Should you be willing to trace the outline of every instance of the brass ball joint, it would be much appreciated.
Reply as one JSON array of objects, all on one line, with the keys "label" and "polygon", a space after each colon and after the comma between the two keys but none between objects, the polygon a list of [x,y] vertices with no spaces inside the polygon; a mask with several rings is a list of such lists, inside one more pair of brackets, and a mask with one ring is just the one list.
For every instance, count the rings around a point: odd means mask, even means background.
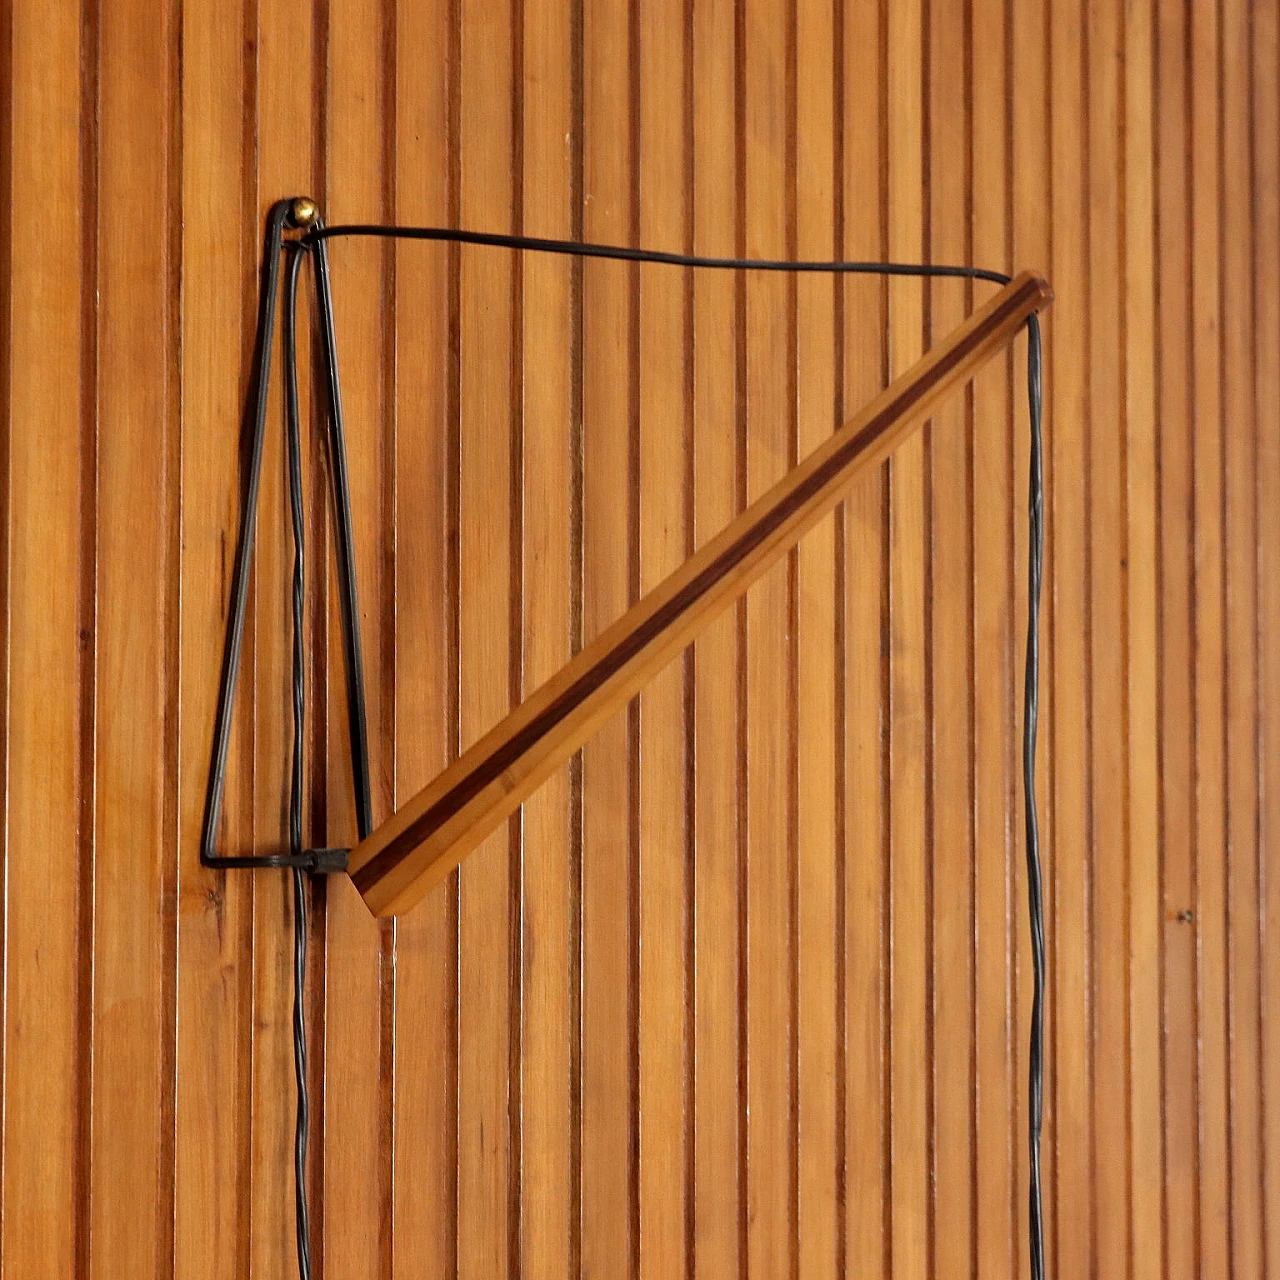
[{"label": "brass ball joint", "polygon": [[298,197],[292,201],[290,208],[290,221],[292,225],[300,229],[306,230],[312,227],[319,217],[319,207],[313,199],[306,197]]}]

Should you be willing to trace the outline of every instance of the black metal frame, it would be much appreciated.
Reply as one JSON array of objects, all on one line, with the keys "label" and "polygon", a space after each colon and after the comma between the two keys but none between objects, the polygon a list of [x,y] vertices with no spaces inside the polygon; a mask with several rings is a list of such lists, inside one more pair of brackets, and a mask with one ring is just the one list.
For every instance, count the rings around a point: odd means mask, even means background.
[{"label": "black metal frame", "polygon": [[[270,371],[282,262],[286,253],[308,256],[312,262],[318,311],[324,386],[327,398],[330,489],[334,505],[336,555],[358,836],[363,839],[372,829],[369,758],[350,495],[328,257],[324,240],[285,239],[285,230],[320,230],[324,225],[317,214],[306,227],[297,221],[294,212],[308,203],[299,198],[274,203],[267,221],[255,346],[246,409],[246,424],[251,431],[203,822],[200,854],[202,865],[213,868],[296,868],[317,873],[345,871],[349,849],[341,848],[301,848],[300,836],[291,851],[252,855],[223,855],[216,852],[252,570],[268,406]],[[282,342],[286,388],[286,415],[296,439],[297,426],[295,309],[298,261],[292,262],[285,294]]]}]

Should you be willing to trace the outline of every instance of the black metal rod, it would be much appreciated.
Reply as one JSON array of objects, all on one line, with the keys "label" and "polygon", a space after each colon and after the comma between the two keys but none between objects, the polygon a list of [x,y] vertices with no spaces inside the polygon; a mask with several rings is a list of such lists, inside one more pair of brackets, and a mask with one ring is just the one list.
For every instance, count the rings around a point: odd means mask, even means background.
[{"label": "black metal rod", "polygon": [[[254,356],[251,368],[249,425],[252,432],[240,527],[233,570],[230,610],[220,680],[212,752],[201,840],[201,861],[209,866],[247,865],[242,861],[221,859],[214,852],[224,795],[235,696],[242,653],[248,599],[248,591],[255,540],[268,400],[268,389],[284,225],[288,219],[290,201],[281,201],[272,206],[267,222]],[[250,859],[248,865],[262,865],[259,859]]]},{"label": "black metal rod", "polygon": [[[335,520],[338,579],[347,688],[349,727],[358,834],[362,840],[373,830],[366,710],[350,492],[341,394],[336,349],[336,335],[327,251],[323,240],[311,241],[323,351],[324,370],[329,396],[329,432]],[[322,230],[323,222],[317,217],[315,227]]]}]

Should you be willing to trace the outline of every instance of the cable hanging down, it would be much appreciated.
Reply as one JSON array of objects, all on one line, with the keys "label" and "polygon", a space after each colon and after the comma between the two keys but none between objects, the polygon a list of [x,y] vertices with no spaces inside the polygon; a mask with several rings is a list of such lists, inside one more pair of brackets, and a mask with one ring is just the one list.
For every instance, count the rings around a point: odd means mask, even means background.
[{"label": "cable hanging down", "polygon": [[[798,261],[696,256],[620,246],[451,229],[367,224],[324,226],[315,203],[302,197],[273,207],[263,267],[263,310],[259,318],[259,417],[265,415],[265,379],[270,360],[269,311],[274,307],[279,259],[288,255],[282,326],[289,492],[294,556],[292,587],[293,667],[293,748],[289,807],[290,855],[221,860],[212,854],[212,832],[217,826],[217,806],[206,812],[206,864],[290,866],[294,893],[294,988],[293,1033],[297,1098],[295,1138],[296,1235],[300,1277],[311,1280],[311,1256],[306,1194],[308,1110],[305,1018],[306,912],[304,871],[337,869],[337,850],[304,851],[302,839],[304,688],[304,537],[296,351],[296,293],[302,259],[312,258],[324,348],[330,426],[328,441],[334,475],[335,516],[354,777],[361,838],[370,826],[368,755],[355,590],[352,518],[346,483],[346,464],[334,337],[334,323],[325,241],[346,237],[410,239],[701,269],[968,279],[1006,285],[1011,277],[1001,272],[968,266],[857,261]],[[1024,675],[1022,754],[1025,846],[1033,995],[1028,1064],[1029,1255],[1031,1280],[1045,1280],[1045,1262],[1040,1158],[1043,1100],[1046,961],[1042,876],[1036,794],[1036,752],[1039,675],[1039,612],[1044,550],[1041,332],[1036,315],[1028,319],[1027,377],[1030,443],[1028,516],[1027,623]],[[251,463],[235,580],[238,586],[242,559],[252,556],[251,495],[255,506],[259,457]],[[222,703],[233,700],[238,648],[233,612],[220,703],[220,743]],[[285,242],[278,231],[287,225],[303,232],[298,238]]]}]

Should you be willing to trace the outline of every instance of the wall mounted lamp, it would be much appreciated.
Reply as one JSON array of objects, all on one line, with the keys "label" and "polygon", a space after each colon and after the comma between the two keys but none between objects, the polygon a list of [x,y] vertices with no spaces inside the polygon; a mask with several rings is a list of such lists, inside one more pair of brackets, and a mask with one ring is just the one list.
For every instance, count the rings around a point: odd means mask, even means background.
[{"label": "wall mounted lamp", "polygon": [[[403,913],[440,882],[708,624],[739,597],[935,409],[1026,326],[1029,330],[1029,399],[1032,413],[1030,596],[1023,754],[1029,896],[1035,981],[1029,1102],[1031,1149],[1031,1259],[1033,1280],[1044,1276],[1038,1161],[1041,1101],[1044,946],[1034,788],[1038,605],[1042,535],[1040,461],[1040,345],[1036,314],[1053,299],[1048,283],[1029,271],[1013,277],[972,267],[852,262],[807,263],[716,258],[476,232],[366,225],[325,227],[315,202],[302,197],[276,203],[269,214],[246,423],[250,439],[202,834],[201,861],[211,868],[291,868],[295,879],[296,958],[302,954],[304,873],[348,873],[370,910],[381,917]],[[1001,286],[985,304],[595,639],[408,802],[379,825],[373,824],[353,536],[327,240],[350,235],[412,238],[700,268],[951,277],[985,280]],[[268,407],[268,386],[277,309],[281,310],[286,434],[295,559],[293,583],[293,751],[289,850],[251,856],[219,854],[216,849],[249,594]],[[303,706],[303,554],[299,403],[296,360],[296,297],[301,265],[308,257],[314,266],[326,423],[358,842],[353,848],[304,848],[301,837]],[[299,1064],[298,1186],[299,1260],[304,1277],[309,1274],[302,1168],[306,1132],[304,1039],[300,1019],[301,964],[295,967],[295,1038]]]}]

